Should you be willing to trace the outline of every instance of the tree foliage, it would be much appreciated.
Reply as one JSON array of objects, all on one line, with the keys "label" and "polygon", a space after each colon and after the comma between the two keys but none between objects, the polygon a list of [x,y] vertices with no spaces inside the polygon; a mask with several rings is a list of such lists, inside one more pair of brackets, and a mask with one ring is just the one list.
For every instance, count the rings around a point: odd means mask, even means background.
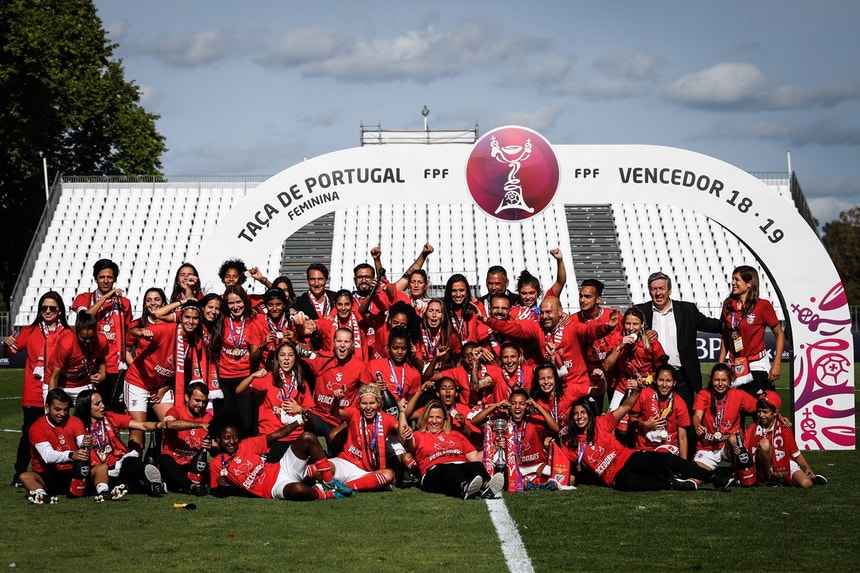
[{"label": "tree foliage", "polygon": [[161,166],[160,157],[165,150],[164,138],[154,127],[158,116],[146,112],[140,105],[140,88],[125,80],[123,66],[112,54],[117,45],[110,42],[91,0],[1,0],[0,5],[0,229],[4,235],[5,248],[0,249],[0,289],[7,301],[45,203],[42,155],[53,173],[85,175],[117,174],[122,175],[159,175]]},{"label": "tree foliage", "polygon": [[850,304],[856,305],[860,303],[860,206],[856,206],[848,210],[841,212],[839,218],[824,225],[822,241],[832,260],[842,280]]}]

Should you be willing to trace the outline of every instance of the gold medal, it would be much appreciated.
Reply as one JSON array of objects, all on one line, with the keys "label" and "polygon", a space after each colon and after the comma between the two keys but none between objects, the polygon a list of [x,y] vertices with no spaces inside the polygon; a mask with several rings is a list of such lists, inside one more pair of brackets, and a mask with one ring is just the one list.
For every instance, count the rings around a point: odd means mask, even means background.
[{"label": "gold medal", "polygon": [[713,435],[715,441],[721,441],[722,437],[722,433],[718,431],[716,431]]},{"label": "gold medal", "polygon": [[660,431],[660,436],[661,440],[665,440],[668,439],[668,433],[666,429]]},{"label": "gold medal", "polygon": [[111,331],[111,326],[109,323],[105,323],[102,328],[103,332],[108,333]]},{"label": "gold medal", "polygon": [[233,351],[233,356],[237,358],[240,358],[242,355],[242,350],[239,348],[235,348]]},{"label": "gold medal", "polygon": [[101,462],[104,462],[106,459],[107,455],[105,452],[99,451],[95,453],[97,453],[97,456]]},{"label": "gold medal", "polygon": [[228,470],[226,468],[222,468],[220,472],[220,476],[223,477],[227,477],[229,474]]},{"label": "gold medal", "polygon": [[282,340],[284,336],[283,332],[279,332],[281,331],[277,332],[276,333],[276,338],[280,340],[281,338]]}]

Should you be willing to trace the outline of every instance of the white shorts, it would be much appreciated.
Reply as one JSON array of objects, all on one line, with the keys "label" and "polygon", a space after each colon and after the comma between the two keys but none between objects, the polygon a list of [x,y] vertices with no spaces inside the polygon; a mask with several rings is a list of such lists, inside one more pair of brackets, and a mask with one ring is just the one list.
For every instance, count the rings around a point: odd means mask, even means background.
[{"label": "white shorts", "polygon": [[679,447],[671,444],[663,444],[656,447],[654,451],[661,452],[666,452],[678,456],[680,455]]},{"label": "white shorts", "polygon": [[[69,388],[68,387],[62,388],[71,399],[72,406],[74,406],[76,400],[79,394],[85,390],[91,390],[95,387],[91,384],[84,385],[84,386]],[[45,391],[45,399],[47,392],[47,385],[44,385],[43,387]]]},{"label": "white shorts", "polygon": [[[150,401],[151,391],[130,384],[125,382],[125,399],[126,407],[128,412],[146,412]],[[173,390],[168,390],[163,397],[160,404],[174,404],[174,399]]]},{"label": "white shorts", "polygon": [[711,470],[715,470],[721,461],[731,461],[731,457],[727,453],[726,448],[729,446],[725,445],[718,450],[697,450],[694,457],[693,461],[704,465]]},{"label": "white shorts", "polygon": [[543,465],[544,467],[543,472],[542,470],[541,475],[546,476],[550,476],[552,472],[551,468],[547,465],[543,463],[540,464],[527,466],[520,466],[519,470],[522,476],[527,476],[537,474],[539,468]]},{"label": "white shorts", "polygon": [[625,393],[614,390],[613,394],[610,402],[608,411],[616,410],[621,404],[623,400]]},{"label": "white shorts", "polygon": [[305,472],[308,465],[308,460],[299,459],[294,453],[291,447],[289,448],[279,462],[280,467],[277,479],[271,490],[273,499],[284,499],[283,491],[285,486],[295,483],[302,482],[305,476]]},{"label": "white shorts", "polygon": [[346,483],[362,477],[369,474],[369,472],[351,462],[341,458],[336,457],[334,458],[330,458],[329,461],[333,469],[334,477],[344,483]]}]

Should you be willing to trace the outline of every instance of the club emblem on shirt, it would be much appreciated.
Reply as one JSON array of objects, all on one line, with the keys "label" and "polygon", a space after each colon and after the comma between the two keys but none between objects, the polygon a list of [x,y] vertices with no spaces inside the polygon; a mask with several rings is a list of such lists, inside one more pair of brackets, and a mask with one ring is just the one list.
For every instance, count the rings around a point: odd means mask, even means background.
[{"label": "club emblem on shirt", "polygon": [[755,320],[756,317],[754,313],[750,313],[746,318],[748,324],[753,324]]}]

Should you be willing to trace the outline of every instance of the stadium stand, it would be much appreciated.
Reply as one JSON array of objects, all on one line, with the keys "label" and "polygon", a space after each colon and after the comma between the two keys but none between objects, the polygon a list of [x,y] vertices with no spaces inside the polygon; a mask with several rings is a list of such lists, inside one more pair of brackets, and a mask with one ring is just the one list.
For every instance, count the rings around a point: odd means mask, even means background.
[{"label": "stadium stand", "polygon": [[[674,297],[692,302],[714,315],[729,290],[728,275],[740,263],[761,266],[741,242],[718,224],[701,215],[681,208],[635,203],[601,206],[555,205],[517,226],[487,217],[473,205],[369,205],[344,209],[319,218],[285,241],[281,249],[245,258],[248,265],[258,265],[270,279],[282,273],[294,280],[297,292],[303,292],[305,265],[314,260],[330,265],[332,287],[351,287],[353,265],[370,259],[369,250],[378,243],[383,248],[383,261],[392,279],[410,264],[426,241],[437,248],[426,264],[433,295],[440,295],[448,276],[456,272],[464,273],[478,294],[483,292],[484,276],[489,265],[500,264],[508,270],[512,290],[518,274],[526,267],[546,288],[555,281],[555,265],[548,250],[561,247],[569,276],[562,303],[570,311],[578,309],[576,284],[584,278],[598,277],[612,287],[606,303],[620,307],[648,299],[646,276],[659,269],[674,277]],[[143,292],[152,285],[162,287],[169,294],[174,272],[183,261],[193,262],[204,240],[233,207],[266,178],[169,178],[153,181],[112,178],[63,177],[56,180],[11,300],[15,326],[31,323],[39,295],[50,288],[59,291],[68,305],[77,293],[93,289],[92,264],[105,256],[120,264],[118,286],[126,288],[136,316],[141,313]],[[753,174],[774,189],[775,196],[792,203],[811,222],[808,207],[793,174]],[[776,302],[780,297],[766,275],[762,272],[762,296]],[[207,284],[204,288],[217,291],[220,285]],[[248,290],[262,292],[261,286],[254,284]]]}]

